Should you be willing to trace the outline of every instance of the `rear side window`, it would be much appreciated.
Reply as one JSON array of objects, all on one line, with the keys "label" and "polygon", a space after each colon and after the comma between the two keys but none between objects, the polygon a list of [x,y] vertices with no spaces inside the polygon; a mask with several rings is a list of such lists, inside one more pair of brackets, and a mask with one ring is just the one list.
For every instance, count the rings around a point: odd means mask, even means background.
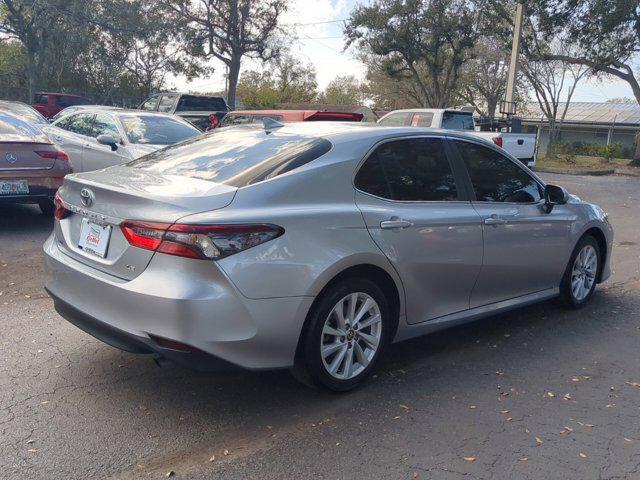
[{"label": "rear side window", "polygon": [[418,139],[407,139],[388,142],[378,147],[363,165],[356,176],[355,185],[360,190],[382,198],[399,201],[450,201],[458,199],[458,191],[453,173],[446,154],[443,141],[436,138],[420,138]]},{"label": "rear side window", "polygon": [[36,104],[47,105],[48,103],[48,95],[44,94],[36,94],[34,98],[34,103]]},{"label": "rear side window", "polygon": [[329,151],[333,145],[327,140],[322,138],[309,138],[272,134],[268,135],[261,129],[248,128],[235,131],[218,132],[198,137],[150,154],[128,164],[129,167],[167,175],[178,175],[206,180],[238,187],[242,187],[275,177],[313,161]]},{"label": "rear side window", "polygon": [[204,97],[188,95],[183,95],[178,102],[176,109],[176,111],[226,111],[227,107],[224,99],[217,97]]},{"label": "rear side window", "polygon": [[500,153],[490,148],[472,142],[454,141],[467,168],[477,201],[488,202],[530,203],[541,201],[543,194],[542,189],[538,182],[522,168]]},{"label": "rear side window", "polygon": [[414,114],[412,119],[411,126],[422,127],[430,127],[432,123],[433,113],[428,112],[422,113]]},{"label": "rear side window", "polygon": [[412,115],[410,112],[400,112],[396,113],[392,113],[381,119],[378,123],[383,126],[408,126],[410,122],[410,119]]},{"label": "rear side window", "polygon": [[89,103],[89,100],[79,97],[75,97],[59,96],[55,97],[55,101],[56,105],[60,106],[65,107],[76,105],[84,105]]},{"label": "rear side window", "polygon": [[462,130],[474,130],[474,123],[472,114],[464,112],[455,112],[445,111],[443,114],[442,127],[443,129]]},{"label": "rear side window", "polygon": [[140,107],[140,109],[148,111],[154,111],[157,109],[159,101],[159,96],[155,95],[146,100]]}]

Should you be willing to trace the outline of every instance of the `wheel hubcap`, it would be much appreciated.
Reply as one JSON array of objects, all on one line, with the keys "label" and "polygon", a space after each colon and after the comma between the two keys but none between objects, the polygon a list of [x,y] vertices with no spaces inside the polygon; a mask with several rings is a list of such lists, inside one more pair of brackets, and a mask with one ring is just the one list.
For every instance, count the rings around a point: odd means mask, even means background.
[{"label": "wheel hubcap", "polygon": [[358,292],[347,295],[335,305],[325,320],[321,341],[321,355],[324,366],[328,373],[335,378],[345,380],[352,379],[364,371],[378,351],[382,333],[382,326],[380,308],[373,298],[364,292]]},{"label": "wheel hubcap", "polygon": [[587,245],[582,248],[574,261],[571,278],[571,289],[573,297],[578,301],[584,300],[591,290],[595,282],[598,264],[597,254],[593,246]]}]

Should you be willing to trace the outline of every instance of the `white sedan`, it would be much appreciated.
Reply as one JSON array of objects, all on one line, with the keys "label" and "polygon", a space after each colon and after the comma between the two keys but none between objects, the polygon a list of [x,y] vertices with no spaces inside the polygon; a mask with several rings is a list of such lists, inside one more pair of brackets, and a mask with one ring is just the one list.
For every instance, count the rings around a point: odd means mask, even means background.
[{"label": "white sedan", "polygon": [[132,110],[109,110],[96,108],[95,110],[83,109],[75,113],[61,117],[52,124],[43,128],[50,138],[68,154],[74,172],[90,171],[128,162],[164,147],[201,134],[199,130],[186,121],[174,116],[157,113],[149,113]]}]

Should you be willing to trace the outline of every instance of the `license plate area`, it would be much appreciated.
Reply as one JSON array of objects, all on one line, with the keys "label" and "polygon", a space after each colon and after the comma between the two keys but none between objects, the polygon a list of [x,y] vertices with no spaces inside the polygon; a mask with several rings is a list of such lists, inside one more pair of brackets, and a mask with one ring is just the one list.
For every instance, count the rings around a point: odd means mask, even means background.
[{"label": "license plate area", "polygon": [[0,195],[23,195],[29,193],[29,188],[27,180],[11,180],[13,181],[0,180]]},{"label": "license plate area", "polygon": [[79,240],[78,247],[84,251],[102,258],[106,258],[111,232],[111,225],[102,225],[92,222],[87,218],[83,218],[82,221]]}]

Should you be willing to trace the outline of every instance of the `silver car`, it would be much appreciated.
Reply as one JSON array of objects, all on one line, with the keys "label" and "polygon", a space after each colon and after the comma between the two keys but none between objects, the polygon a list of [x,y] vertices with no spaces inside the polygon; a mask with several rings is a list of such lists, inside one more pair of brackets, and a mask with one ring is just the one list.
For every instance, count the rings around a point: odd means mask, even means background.
[{"label": "silver car", "polygon": [[604,211],[567,193],[563,188],[545,183],[493,144],[462,133],[405,127],[398,128],[327,122],[227,128],[168,148],[124,165],[100,171],[67,176],[59,192],[54,232],[44,246],[48,271],[47,287],[61,316],[105,342],[125,351],[156,354],[159,358],[206,371],[232,365],[250,369],[292,368],[296,376],[335,391],[349,390],[367,378],[387,344],[557,296],[569,307],[581,307],[592,297],[596,284],[608,278],[613,232]]},{"label": "silver car", "polygon": [[118,109],[97,106],[92,108],[81,108],[67,115],[62,116],[43,129],[56,144],[68,153],[74,172],[85,172],[125,163],[167,146],[201,134],[194,126],[178,117],[159,113],[143,113],[139,111]]}]

